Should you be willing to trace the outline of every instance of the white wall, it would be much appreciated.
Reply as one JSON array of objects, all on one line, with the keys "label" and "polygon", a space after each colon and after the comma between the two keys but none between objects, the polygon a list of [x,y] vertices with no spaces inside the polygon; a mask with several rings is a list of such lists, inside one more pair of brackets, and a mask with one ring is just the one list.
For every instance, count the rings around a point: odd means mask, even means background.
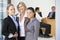
[{"label": "white wall", "polygon": [[56,40],[60,40],[60,0],[56,0]]},{"label": "white wall", "polygon": [[21,1],[25,2],[28,8],[29,7],[34,7],[34,8],[38,6],[39,7],[40,7],[44,17],[46,17],[48,15],[49,11],[51,11],[50,7],[51,9],[51,6],[55,5],[55,0],[11,0],[12,4],[15,4],[13,5],[17,6],[17,4]]},{"label": "white wall", "polygon": [[7,15],[6,10],[7,4],[7,0],[3,0],[3,18],[4,18],[7,16],[6,13]]}]

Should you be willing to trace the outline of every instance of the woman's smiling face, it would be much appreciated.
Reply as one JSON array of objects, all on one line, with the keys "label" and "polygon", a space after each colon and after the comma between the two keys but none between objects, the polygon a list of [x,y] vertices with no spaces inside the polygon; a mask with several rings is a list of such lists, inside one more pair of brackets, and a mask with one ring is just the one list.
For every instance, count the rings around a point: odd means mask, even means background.
[{"label": "woman's smiling face", "polygon": [[25,7],[24,6],[20,4],[18,9],[20,10],[18,11],[22,12],[20,13],[25,12]]},{"label": "woman's smiling face", "polygon": [[15,14],[15,10],[14,6],[10,6],[7,11],[9,11],[7,12],[11,15],[14,15]]},{"label": "woman's smiling face", "polygon": [[34,12],[33,11],[28,9],[27,12],[28,19],[29,18],[33,18],[34,16]]}]

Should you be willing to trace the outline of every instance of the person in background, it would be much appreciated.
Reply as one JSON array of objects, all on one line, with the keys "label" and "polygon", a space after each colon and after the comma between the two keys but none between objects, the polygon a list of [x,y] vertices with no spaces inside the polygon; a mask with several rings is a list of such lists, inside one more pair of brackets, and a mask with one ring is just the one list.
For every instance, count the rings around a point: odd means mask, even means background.
[{"label": "person in background", "polygon": [[53,11],[49,12],[49,13],[47,17],[47,18],[51,19],[55,19],[55,6],[52,6],[51,9]]},{"label": "person in background", "polygon": [[36,7],[35,10],[40,16],[41,18],[42,16],[42,12],[41,12],[39,7]]},{"label": "person in background", "polygon": [[19,2],[17,6],[17,7],[19,14],[17,15],[19,24],[19,35],[18,40],[25,40],[26,34],[24,33],[26,33],[25,29],[26,31],[25,27],[27,18],[26,8],[27,8],[24,2]]},{"label": "person in background", "polygon": [[18,24],[16,20],[15,11],[14,5],[13,4],[9,4],[7,7],[8,16],[7,17],[3,19],[2,26],[2,36],[3,34],[5,36],[5,40],[19,40],[17,39],[18,35],[18,29],[17,31],[18,27]]},{"label": "person in background", "polygon": [[30,7],[27,8],[27,13],[28,17],[30,20],[27,25],[26,28],[26,40],[38,40],[39,30],[40,25],[39,21],[35,18],[35,13],[34,8]]},{"label": "person in background", "polygon": [[[37,17],[36,15],[37,19],[39,19],[40,22],[42,19],[42,12],[41,12],[39,7],[36,7],[35,10]],[[41,29],[39,29],[39,37],[42,33],[43,34]]]},{"label": "person in background", "polygon": [[[51,25],[46,23],[42,22],[42,18],[43,19],[39,13],[42,13],[39,11],[39,7],[37,7],[35,8],[36,16],[35,15],[36,18],[40,23],[39,35],[39,36],[43,37],[43,36],[47,38],[48,38],[52,37],[48,35],[51,33]],[[41,28],[42,28],[46,29],[44,33],[43,33]],[[38,11],[38,12],[37,13],[37,11]]]}]

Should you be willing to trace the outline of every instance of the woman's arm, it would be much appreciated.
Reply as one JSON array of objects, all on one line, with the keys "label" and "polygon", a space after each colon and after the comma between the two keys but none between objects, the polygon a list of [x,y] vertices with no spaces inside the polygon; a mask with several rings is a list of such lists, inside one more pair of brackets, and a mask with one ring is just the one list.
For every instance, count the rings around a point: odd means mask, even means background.
[{"label": "woman's arm", "polygon": [[39,30],[40,26],[40,22],[36,21],[35,20],[34,27],[34,40],[38,40]]},{"label": "woman's arm", "polygon": [[8,31],[8,27],[9,25],[7,21],[9,20],[5,19],[4,19],[2,23],[2,35],[8,36],[9,35]]}]

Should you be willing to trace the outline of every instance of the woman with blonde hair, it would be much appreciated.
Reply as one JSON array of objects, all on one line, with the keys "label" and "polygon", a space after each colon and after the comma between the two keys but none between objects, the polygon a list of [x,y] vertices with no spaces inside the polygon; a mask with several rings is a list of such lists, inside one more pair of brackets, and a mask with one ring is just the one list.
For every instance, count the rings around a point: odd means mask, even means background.
[{"label": "woman with blonde hair", "polygon": [[19,2],[17,6],[17,7],[19,14],[17,15],[19,19],[19,27],[20,25],[19,30],[19,38],[17,39],[21,40],[25,40],[25,36],[27,35],[25,35],[26,31],[25,33],[25,28],[26,24],[25,26],[27,18],[26,9],[27,8],[24,2]]},{"label": "woman with blonde hair", "polygon": [[15,13],[15,9],[13,4],[9,4],[7,7],[8,16],[5,18],[4,19],[2,25],[2,35],[6,36],[5,37],[5,40],[16,40],[18,36],[18,32],[17,27],[18,29],[18,24],[16,20]]}]

